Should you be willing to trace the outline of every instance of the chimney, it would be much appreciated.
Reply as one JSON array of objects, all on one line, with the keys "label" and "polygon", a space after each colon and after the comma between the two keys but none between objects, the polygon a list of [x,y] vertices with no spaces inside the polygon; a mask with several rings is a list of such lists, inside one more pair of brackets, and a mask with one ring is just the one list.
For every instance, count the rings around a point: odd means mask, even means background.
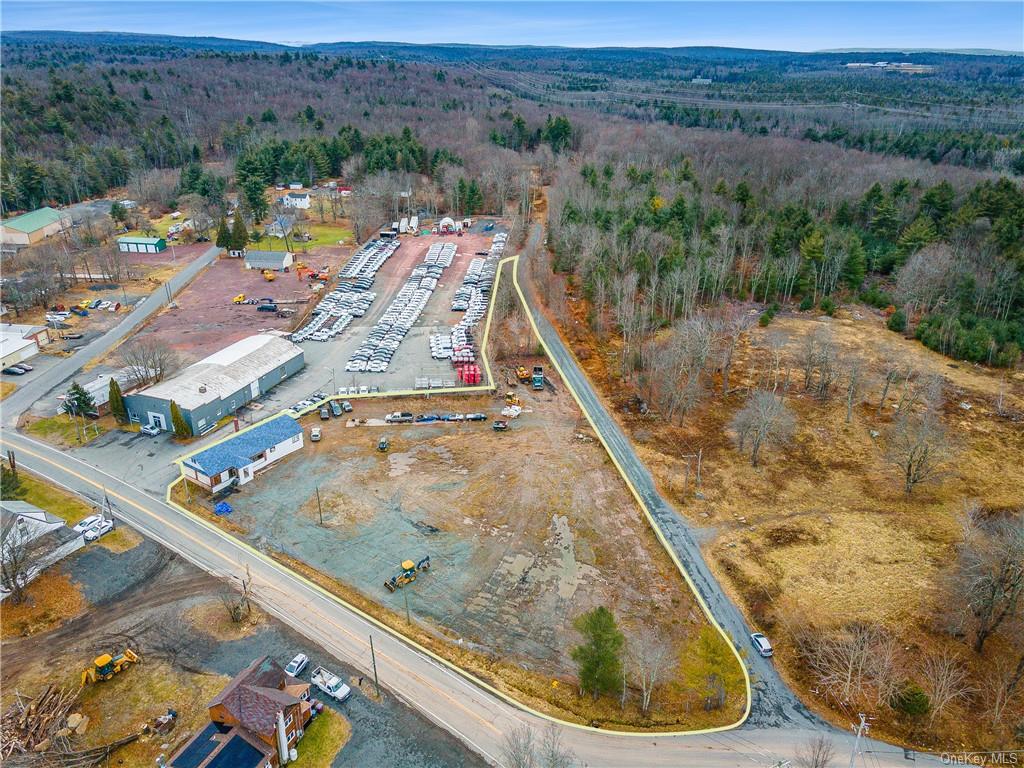
[{"label": "chimney", "polygon": [[289,760],[288,740],[285,728],[285,721],[283,711],[278,711],[277,716],[277,726],[276,728],[278,740],[278,746],[280,765],[285,765]]},{"label": "chimney", "polygon": [[205,393],[207,392],[207,388],[205,384],[200,384],[198,388],[199,393]]}]

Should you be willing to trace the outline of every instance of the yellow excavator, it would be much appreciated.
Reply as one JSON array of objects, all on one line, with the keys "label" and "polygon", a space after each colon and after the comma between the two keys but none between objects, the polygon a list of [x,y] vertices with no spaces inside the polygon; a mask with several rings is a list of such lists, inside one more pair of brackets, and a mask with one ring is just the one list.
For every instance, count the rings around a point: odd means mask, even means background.
[{"label": "yellow excavator", "polygon": [[507,405],[522,406],[522,402],[518,396],[513,392],[510,391],[505,394],[505,402]]},{"label": "yellow excavator", "polygon": [[401,564],[399,573],[385,581],[384,586],[392,593],[398,589],[416,580],[418,572],[424,572],[430,570],[430,559],[429,554],[417,563],[415,563],[411,560],[405,560]]},{"label": "yellow excavator", "polygon": [[140,661],[140,656],[128,647],[123,653],[115,655],[103,654],[95,658],[92,666],[82,671],[81,684],[94,683],[98,680],[109,680],[115,675],[125,670],[132,664]]},{"label": "yellow excavator", "polygon": [[525,383],[529,383],[531,379],[531,374],[525,366],[520,365],[516,369],[516,377],[520,382]]},{"label": "yellow excavator", "polygon": [[262,273],[263,278],[268,282],[273,282],[276,278],[275,274],[273,271],[265,269]]}]

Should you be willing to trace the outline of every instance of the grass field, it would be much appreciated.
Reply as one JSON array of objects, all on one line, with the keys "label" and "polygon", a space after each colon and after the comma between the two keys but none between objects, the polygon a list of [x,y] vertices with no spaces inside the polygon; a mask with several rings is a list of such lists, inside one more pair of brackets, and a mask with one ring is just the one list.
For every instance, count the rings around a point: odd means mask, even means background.
[{"label": "grass field", "polygon": [[336,756],[348,741],[351,735],[351,725],[345,717],[330,708],[324,708],[323,712],[312,721],[297,747],[299,755],[298,759],[292,764],[293,768],[330,768]]},{"label": "grass field", "polygon": [[0,381],[0,400],[2,400],[13,393],[18,388],[16,383],[8,381]]},{"label": "grass field", "polygon": [[108,430],[105,426],[101,426],[98,421],[86,420],[83,428],[81,419],[76,420],[66,414],[60,414],[50,417],[46,417],[30,422],[26,430],[31,434],[41,437],[49,442],[65,446],[84,445]]},{"label": "grass field", "polygon": [[305,242],[295,242],[293,246],[298,252],[305,252],[316,246],[335,246],[341,244],[352,245],[354,238],[351,228],[342,224],[324,223],[314,222],[312,218],[301,225],[309,232],[313,239]]},{"label": "grass field", "polygon": [[18,498],[62,518],[69,525],[73,525],[93,512],[92,507],[78,498],[67,493],[25,472],[20,472],[19,476],[21,488]]}]

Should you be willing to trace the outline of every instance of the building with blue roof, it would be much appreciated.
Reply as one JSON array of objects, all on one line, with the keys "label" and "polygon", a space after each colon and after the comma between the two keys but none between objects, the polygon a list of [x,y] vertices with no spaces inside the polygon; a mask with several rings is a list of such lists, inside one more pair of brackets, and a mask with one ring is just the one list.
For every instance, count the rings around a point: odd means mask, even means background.
[{"label": "building with blue roof", "polygon": [[231,485],[243,485],[252,480],[256,473],[270,464],[303,447],[303,429],[297,420],[284,413],[243,431],[184,459],[181,464],[181,472],[187,481],[195,482],[211,492],[217,492]]}]

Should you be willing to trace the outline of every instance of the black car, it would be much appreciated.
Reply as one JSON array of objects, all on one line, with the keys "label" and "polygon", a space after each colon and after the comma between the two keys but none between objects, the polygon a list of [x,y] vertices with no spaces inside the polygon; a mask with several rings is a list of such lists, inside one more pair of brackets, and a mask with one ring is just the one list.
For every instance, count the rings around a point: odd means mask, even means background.
[{"label": "black car", "polygon": [[331,417],[331,413],[329,409],[325,406],[320,408],[319,415],[321,420],[329,420]]},{"label": "black car", "polygon": [[9,367],[1,370],[3,374],[19,376],[23,375],[26,373],[23,369],[15,367]]},{"label": "black car", "polygon": [[481,413],[471,413],[466,415],[466,421],[483,421],[487,418],[485,414]]},{"label": "black car", "polygon": [[330,406],[332,412],[335,417],[339,417],[342,416],[343,412],[342,406],[336,401],[331,401]]},{"label": "black car", "polygon": [[506,431],[509,429],[509,425],[507,421],[502,420],[498,420],[493,422],[492,428],[496,431]]}]

